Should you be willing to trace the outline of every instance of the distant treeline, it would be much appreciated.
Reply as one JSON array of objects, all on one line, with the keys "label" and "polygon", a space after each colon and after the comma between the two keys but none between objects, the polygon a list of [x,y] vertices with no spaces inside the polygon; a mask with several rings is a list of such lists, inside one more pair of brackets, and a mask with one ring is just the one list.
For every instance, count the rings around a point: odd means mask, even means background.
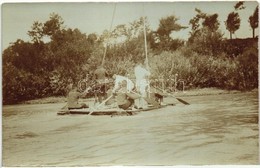
[{"label": "distant treeline", "polygon": [[[154,31],[150,30],[148,22],[146,18],[141,18],[128,25],[118,25],[112,32],[104,31],[102,35],[81,33],[78,29],[65,28],[61,17],[56,14],[51,14],[50,19],[44,23],[34,22],[32,29],[27,32],[33,41],[27,42],[20,39],[10,45],[3,53],[3,104],[17,103],[25,100],[51,96],[65,96],[67,91],[66,88],[71,81],[75,84],[86,77],[86,74],[92,74],[96,67],[101,64],[104,54],[105,58],[104,66],[108,71],[111,77],[114,74],[133,76],[133,69],[137,62],[144,62],[145,58],[143,23],[145,20],[147,27],[147,39],[148,61],[152,74],[151,79],[160,79],[165,87],[170,87],[169,79],[173,79],[178,73],[178,80],[184,82],[186,88],[205,87],[216,87],[224,89],[228,89],[249,90],[258,87],[258,38],[238,39],[224,39],[223,34],[219,31],[218,26],[212,27],[212,18],[210,21],[200,25],[192,30],[188,41],[170,38],[172,31],[176,30],[176,24],[179,29],[184,28],[177,24],[174,16],[163,18],[160,22],[158,30]],[[48,43],[44,39],[48,38]],[[121,39],[121,42],[116,40]]]}]

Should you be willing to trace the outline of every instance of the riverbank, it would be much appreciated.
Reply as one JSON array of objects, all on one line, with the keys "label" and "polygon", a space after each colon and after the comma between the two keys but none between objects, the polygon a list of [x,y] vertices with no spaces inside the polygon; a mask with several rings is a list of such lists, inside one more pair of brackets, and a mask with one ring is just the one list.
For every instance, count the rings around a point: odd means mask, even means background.
[{"label": "riverbank", "polygon": [[[235,90],[224,90],[216,88],[204,88],[200,89],[197,89],[187,90],[183,92],[184,91],[179,91],[175,93],[174,94],[174,95],[179,97],[194,96],[198,96],[213,95],[230,94],[234,94],[241,93],[241,91]],[[66,97],[62,96],[58,97],[49,97],[38,99],[25,101],[20,103],[21,104],[41,104],[58,103],[63,103],[67,102],[67,101]],[[249,92],[258,92],[258,89],[255,89],[251,91],[246,91]],[[94,98],[90,98],[90,100],[92,99]]]}]

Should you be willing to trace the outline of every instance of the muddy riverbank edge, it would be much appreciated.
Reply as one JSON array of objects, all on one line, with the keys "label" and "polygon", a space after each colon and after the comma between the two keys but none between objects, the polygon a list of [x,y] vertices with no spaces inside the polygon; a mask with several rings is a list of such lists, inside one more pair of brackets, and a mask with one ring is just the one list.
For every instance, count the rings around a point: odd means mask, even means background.
[{"label": "muddy riverbank edge", "polygon": [[[184,91],[179,91],[172,94],[179,97],[197,96],[213,95],[228,94],[233,94],[242,93],[242,92],[243,91],[233,90],[224,90],[216,88],[204,88],[200,89],[197,89],[187,90],[183,92]],[[38,99],[30,100],[19,103],[20,104],[39,104],[56,103],[60,103],[67,102],[67,100],[65,96],[62,96],[58,97],[49,97]],[[258,89],[254,89],[254,90],[243,92],[244,93],[253,92],[258,92]],[[92,99],[94,98],[90,98],[88,99]]]}]

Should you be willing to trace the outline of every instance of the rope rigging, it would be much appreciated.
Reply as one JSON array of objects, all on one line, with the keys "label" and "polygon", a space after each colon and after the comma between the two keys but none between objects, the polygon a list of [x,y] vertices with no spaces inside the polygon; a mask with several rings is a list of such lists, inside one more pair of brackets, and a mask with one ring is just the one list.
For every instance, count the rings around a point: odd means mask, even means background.
[{"label": "rope rigging", "polygon": [[[146,32],[145,17],[144,2],[143,5],[143,26],[144,38],[144,42],[145,56],[145,60],[146,68],[150,67],[149,66],[148,56],[147,52],[148,54],[147,47],[147,43]],[[110,24],[109,33],[110,33],[112,28],[115,16],[116,9],[116,5],[118,4],[115,3],[113,11],[112,19]],[[105,59],[107,51],[107,47],[108,45],[106,41],[105,46],[105,48],[102,60],[102,64],[101,65],[103,66],[105,62]]]},{"label": "rope rigging", "polygon": [[[113,25],[114,19],[116,8],[116,3],[115,3],[113,11],[112,20],[110,25],[109,32],[110,34]],[[107,43],[105,43],[105,49],[102,61],[102,64],[101,64],[103,67],[105,60],[105,58],[107,50]]]}]

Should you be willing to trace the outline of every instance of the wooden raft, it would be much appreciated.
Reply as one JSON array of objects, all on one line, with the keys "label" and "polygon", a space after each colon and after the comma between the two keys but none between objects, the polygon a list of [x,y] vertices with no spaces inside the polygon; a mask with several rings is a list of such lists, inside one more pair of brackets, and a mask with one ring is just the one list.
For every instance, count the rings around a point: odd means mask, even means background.
[{"label": "wooden raft", "polygon": [[77,109],[73,109],[69,110],[65,109],[58,112],[57,114],[60,115],[76,114],[87,115],[91,112],[92,112],[91,115],[115,115],[123,113],[121,114],[133,115],[137,113],[142,112],[149,111],[166,107],[168,105],[162,105],[158,107],[151,106],[143,109],[138,109],[130,110],[132,109],[126,110],[125,110],[117,108],[102,109],[94,110],[94,111],[90,108]]}]

